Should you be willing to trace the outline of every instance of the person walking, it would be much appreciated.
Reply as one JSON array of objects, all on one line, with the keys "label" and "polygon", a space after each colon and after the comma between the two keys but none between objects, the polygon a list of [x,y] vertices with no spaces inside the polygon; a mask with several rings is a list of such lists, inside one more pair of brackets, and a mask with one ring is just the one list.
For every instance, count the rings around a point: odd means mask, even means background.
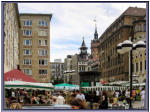
[{"label": "person walking", "polygon": [[93,107],[92,105],[93,109],[98,109],[99,107],[100,100],[99,96],[96,95],[96,92],[94,92],[93,101]]},{"label": "person walking", "polygon": [[145,89],[144,87],[140,93],[141,97],[141,102],[142,108],[145,108]]},{"label": "person walking", "polygon": [[62,96],[60,92],[56,93],[58,94],[58,96],[56,100],[56,104],[65,104],[65,100],[63,96]]},{"label": "person walking", "polygon": [[108,98],[106,92],[104,91],[102,95],[102,102],[100,104],[99,109],[108,109]]},{"label": "person walking", "polygon": [[126,100],[129,105],[130,102],[130,93],[129,89],[127,89],[125,94]]}]

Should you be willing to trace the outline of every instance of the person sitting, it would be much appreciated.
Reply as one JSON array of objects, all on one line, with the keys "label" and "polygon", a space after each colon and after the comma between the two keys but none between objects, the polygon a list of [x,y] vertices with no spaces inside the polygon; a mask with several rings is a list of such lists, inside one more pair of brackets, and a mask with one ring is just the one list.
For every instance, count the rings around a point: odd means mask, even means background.
[{"label": "person sitting", "polygon": [[70,101],[70,105],[72,106],[72,109],[86,109],[86,106],[82,100],[78,98],[76,98]]},{"label": "person sitting", "polygon": [[115,94],[115,92],[113,96],[113,101],[112,106],[118,106],[118,99]]}]

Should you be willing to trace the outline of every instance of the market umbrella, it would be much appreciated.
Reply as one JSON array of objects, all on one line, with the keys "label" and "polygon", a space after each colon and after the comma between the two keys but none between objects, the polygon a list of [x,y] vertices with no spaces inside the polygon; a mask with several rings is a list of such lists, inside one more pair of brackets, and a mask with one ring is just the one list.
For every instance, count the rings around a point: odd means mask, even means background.
[{"label": "market umbrella", "polygon": [[30,76],[26,74],[19,70],[15,69],[13,70],[12,70],[8,72],[4,73],[4,81],[15,81],[16,80],[28,82],[38,82]]},{"label": "market umbrella", "polygon": [[63,84],[57,84],[55,85],[55,89],[66,89],[64,90],[68,89],[71,90],[75,89],[79,89],[79,86],[65,83],[61,83]]},{"label": "market umbrella", "polygon": [[7,89],[14,88],[29,89],[38,89],[42,90],[49,89],[47,90],[53,89],[53,85],[50,83],[39,83],[29,82],[21,81],[15,80],[17,81],[5,81],[5,88],[9,88]]}]

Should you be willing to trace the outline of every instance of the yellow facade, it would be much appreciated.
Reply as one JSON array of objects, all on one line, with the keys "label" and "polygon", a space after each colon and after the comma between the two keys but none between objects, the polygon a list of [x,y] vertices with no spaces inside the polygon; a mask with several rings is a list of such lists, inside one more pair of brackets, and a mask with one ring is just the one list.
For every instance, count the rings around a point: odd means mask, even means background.
[{"label": "yellow facade", "polygon": [[128,81],[129,79],[129,53],[121,54],[121,55],[117,53],[117,49],[116,48],[118,44],[123,42],[125,40],[131,40],[133,27],[133,23],[135,20],[139,20],[145,16],[145,9],[143,8],[129,7],[126,11],[117,18],[104,32],[100,37],[99,40],[99,47],[98,51],[100,64],[99,67],[99,69],[101,73],[101,79],[99,80],[109,81],[107,82],[116,81],[120,81],[118,80],[124,81]]},{"label": "yellow facade", "polygon": [[[20,34],[20,67],[23,72],[28,73],[29,71],[29,75],[30,75],[36,80],[39,82],[50,82],[50,42],[50,24],[51,16],[53,15],[47,14],[20,14],[20,21],[21,25]],[[28,51],[25,50],[30,50],[30,54]],[[26,22],[28,23],[25,23]],[[32,23],[29,23],[30,22]]]},{"label": "yellow facade", "polygon": [[[137,51],[139,50],[133,51],[133,80],[138,82],[139,83],[144,83],[146,80],[146,48],[145,50]],[[136,44],[136,42],[141,41],[147,42],[146,41],[146,21],[143,17],[141,20],[138,20],[134,22],[134,36],[133,43]]]}]

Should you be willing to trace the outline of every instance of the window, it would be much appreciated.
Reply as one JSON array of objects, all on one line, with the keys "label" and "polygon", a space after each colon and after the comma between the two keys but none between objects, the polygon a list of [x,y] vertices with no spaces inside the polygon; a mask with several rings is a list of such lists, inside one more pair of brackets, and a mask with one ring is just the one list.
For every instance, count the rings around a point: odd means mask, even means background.
[{"label": "window", "polygon": [[47,21],[39,21],[39,26],[48,26],[48,25]]},{"label": "window", "polygon": [[39,40],[39,46],[41,46],[41,40]]},{"label": "window", "polygon": [[138,72],[138,63],[136,63],[136,72]]},{"label": "window", "polygon": [[26,49],[24,51],[24,55],[31,55],[32,54],[32,50]]},{"label": "window", "polygon": [[145,71],[146,69],[146,59],[145,61]]},{"label": "window", "polygon": [[32,75],[32,69],[24,69],[23,71],[25,74]]},{"label": "window", "polygon": [[48,36],[48,34],[47,30],[41,30],[38,32],[38,36]]},{"label": "window", "polygon": [[31,36],[32,34],[32,30],[24,30],[23,33],[24,36]]},{"label": "window", "polygon": [[48,44],[47,40],[39,40],[39,46],[47,46]]},{"label": "window", "polygon": [[32,26],[32,21],[30,20],[25,20],[24,22],[24,26]]},{"label": "window", "polygon": [[141,32],[142,30],[141,24],[139,24],[138,27],[138,31]]},{"label": "window", "polygon": [[44,60],[40,59],[42,60],[39,60],[39,65],[48,65],[48,61],[43,59]]},{"label": "window", "polygon": [[146,24],[144,24],[144,33],[146,30]]},{"label": "window", "polygon": [[140,70],[142,73],[142,60],[140,63]]},{"label": "window", "polygon": [[47,40],[44,41],[44,42],[45,47],[46,46],[48,45]]},{"label": "window", "polygon": [[32,45],[32,40],[24,40],[23,43],[23,45],[30,46]]},{"label": "window", "polygon": [[24,59],[23,64],[26,65],[31,65],[32,64],[32,60],[30,59]]},{"label": "window", "polygon": [[48,54],[47,50],[43,49],[44,50],[39,50],[39,56],[47,56]]},{"label": "window", "polygon": [[132,18],[132,24],[135,20],[136,22],[136,18]]},{"label": "window", "polygon": [[42,75],[46,75],[47,74],[47,70],[46,70],[42,69],[44,70],[39,70],[39,74]]}]

